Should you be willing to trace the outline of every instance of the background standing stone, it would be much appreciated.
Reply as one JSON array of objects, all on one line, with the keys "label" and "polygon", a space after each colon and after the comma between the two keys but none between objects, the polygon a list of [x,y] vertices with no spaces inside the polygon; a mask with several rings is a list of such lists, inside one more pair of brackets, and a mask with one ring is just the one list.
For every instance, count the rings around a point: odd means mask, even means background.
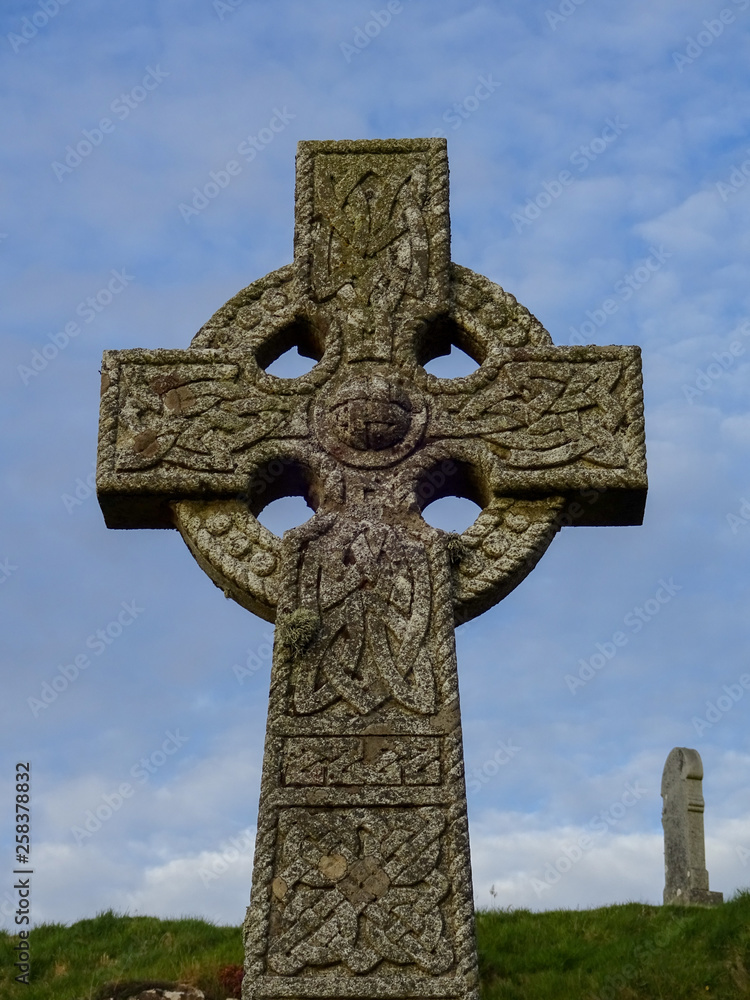
[{"label": "background standing stone", "polygon": [[709,879],[705,864],[704,821],[704,800],[702,792],[703,767],[700,755],[695,749],[675,748],[669,754],[664,767],[661,790],[663,801],[662,821],[664,833],[665,880],[664,903],[716,905],[723,902],[723,893],[709,891]]}]

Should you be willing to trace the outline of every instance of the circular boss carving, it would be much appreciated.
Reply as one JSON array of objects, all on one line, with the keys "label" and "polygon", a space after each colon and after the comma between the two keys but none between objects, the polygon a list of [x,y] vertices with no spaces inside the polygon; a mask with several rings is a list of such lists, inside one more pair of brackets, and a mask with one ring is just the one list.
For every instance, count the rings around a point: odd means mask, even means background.
[{"label": "circular boss carving", "polygon": [[324,448],[335,457],[348,464],[365,468],[383,467],[401,460],[413,450],[421,438],[427,419],[426,403],[420,392],[413,386],[377,375],[349,378],[316,403],[314,410],[315,429]]}]

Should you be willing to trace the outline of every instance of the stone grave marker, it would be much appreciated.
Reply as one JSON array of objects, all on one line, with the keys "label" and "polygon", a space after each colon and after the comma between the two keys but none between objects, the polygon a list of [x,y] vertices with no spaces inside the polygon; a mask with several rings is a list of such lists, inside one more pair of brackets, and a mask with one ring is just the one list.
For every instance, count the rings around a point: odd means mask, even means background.
[{"label": "stone grave marker", "polygon": [[695,749],[675,748],[668,755],[663,772],[661,791],[663,799],[662,823],[664,831],[665,883],[663,904],[690,904],[717,905],[723,903],[723,893],[709,890],[709,878],[705,863],[704,820],[704,800],[702,792],[703,767],[700,755]]},{"label": "stone grave marker", "polygon": [[[252,891],[245,927],[245,998],[472,998],[477,996],[477,969],[454,628],[496,604],[530,572],[562,524],[634,525],[642,522],[646,482],[640,353],[636,347],[554,347],[547,331],[510,293],[450,260],[447,145],[440,139],[300,142],[298,149],[294,262],[243,288],[206,323],[187,350],[127,350],[104,353],[97,491],[108,527],[179,529],[199,564],[226,594],[276,626]],[[429,527],[420,514],[427,502],[447,494],[473,498],[483,510],[460,537]],[[265,504],[284,495],[303,495],[315,512],[306,523],[277,538],[256,519]],[[454,345],[476,360],[478,369],[464,378],[435,378],[422,367]],[[266,371],[275,358],[294,347],[318,363],[301,378],[278,378]]]}]

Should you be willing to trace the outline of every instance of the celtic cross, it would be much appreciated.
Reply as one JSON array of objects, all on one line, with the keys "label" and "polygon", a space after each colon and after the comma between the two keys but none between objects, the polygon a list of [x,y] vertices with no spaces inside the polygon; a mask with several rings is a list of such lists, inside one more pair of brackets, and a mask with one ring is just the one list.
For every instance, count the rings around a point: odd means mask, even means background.
[{"label": "celtic cross", "polygon": [[[245,924],[246,970],[243,997],[247,998],[475,998],[477,973],[454,627],[493,606],[530,572],[562,524],[640,524],[646,488],[640,355],[636,347],[554,347],[542,324],[498,285],[450,261],[447,157],[444,139],[299,143],[294,262],[243,288],[207,322],[187,350],[126,350],[104,353],[97,493],[110,528],[177,527],[200,565],[223,591],[246,608],[277,624],[251,900]],[[447,494],[472,498],[482,509],[473,525],[459,536],[430,527],[421,516],[427,502]],[[315,512],[307,522],[277,538],[256,519],[265,505],[283,495],[303,495]],[[479,365],[467,378],[437,378],[423,366],[455,345]],[[317,363],[300,378],[278,378],[266,370],[275,359],[294,346]]]}]

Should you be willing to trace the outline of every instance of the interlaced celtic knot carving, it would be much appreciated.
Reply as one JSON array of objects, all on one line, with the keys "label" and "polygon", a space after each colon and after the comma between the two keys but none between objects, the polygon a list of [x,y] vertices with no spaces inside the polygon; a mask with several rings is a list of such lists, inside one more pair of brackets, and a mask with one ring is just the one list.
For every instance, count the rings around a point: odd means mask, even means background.
[{"label": "interlaced celtic knot carving", "polygon": [[628,467],[627,407],[615,391],[623,376],[624,363],[619,359],[611,361],[509,362],[502,367],[496,381],[460,402],[459,407],[447,405],[432,434],[453,437],[459,433],[479,437],[496,447],[510,467],[535,470],[567,465],[581,458],[593,465],[624,470]]},{"label": "interlaced celtic knot carving", "polygon": [[291,737],[285,743],[283,768],[284,784],[305,786],[344,785],[408,785],[417,786],[438,784],[440,780],[440,762],[441,738],[436,736],[367,735],[335,737]]},{"label": "interlaced celtic knot carving", "polygon": [[348,307],[377,305],[382,311],[393,312],[405,294],[420,300],[427,290],[429,267],[429,242],[424,212],[430,194],[426,168],[420,155],[384,157],[375,170],[367,159],[361,166],[347,158],[334,154],[320,156],[316,159],[314,182],[315,211],[312,286],[317,300],[326,301],[346,287],[353,289],[354,297],[347,302]]},{"label": "interlaced celtic knot carving", "polygon": [[[342,698],[358,712],[366,715],[388,699],[422,714],[435,710],[435,682],[428,635],[432,592],[429,563],[423,548],[401,528],[339,518],[321,536],[311,539],[302,558],[299,580],[301,603],[319,613],[323,632],[299,666],[294,689],[294,705],[303,714],[319,711]],[[331,562],[329,554],[332,546],[341,553],[341,561]]]},{"label": "interlaced celtic knot carving", "polygon": [[438,808],[408,810],[288,810],[281,816],[279,826],[280,847],[272,886],[273,900],[272,931],[268,957],[269,968],[283,975],[292,975],[307,969],[340,963],[359,975],[371,971],[384,961],[399,966],[413,964],[432,976],[446,971],[453,964],[453,954],[444,932],[444,920],[439,905],[448,894],[449,884],[439,867],[445,819]]}]

